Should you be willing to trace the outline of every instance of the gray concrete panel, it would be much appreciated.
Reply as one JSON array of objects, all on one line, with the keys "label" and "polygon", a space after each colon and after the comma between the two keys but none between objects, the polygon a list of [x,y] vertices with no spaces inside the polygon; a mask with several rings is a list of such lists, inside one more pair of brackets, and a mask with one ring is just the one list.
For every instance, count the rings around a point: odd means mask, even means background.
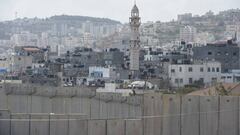
[{"label": "gray concrete panel", "polygon": [[31,116],[30,127],[31,127],[30,131],[30,135],[48,135],[50,134],[50,130],[49,126],[50,128],[49,117],[51,117],[47,114],[43,115],[45,114],[32,114]]},{"label": "gray concrete panel", "polygon": [[88,135],[106,135],[107,131],[106,130],[106,120],[90,120],[88,123]]},{"label": "gray concrete panel", "polygon": [[0,110],[0,135],[10,135],[10,112],[7,110]]},{"label": "gray concrete panel", "polygon": [[220,97],[220,105],[219,116],[220,114],[219,121],[219,131],[218,135],[239,135],[239,102],[239,98],[237,97],[233,97],[223,96],[225,97]]},{"label": "gray concrete panel", "polygon": [[143,124],[142,120],[135,119],[129,120],[131,119],[125,121],[125,135],[143,135]]},{"label": "gray concrete panel", "polygon": [[30,112],[31,102],[31,98],[29,96],[23,95],[8,95],[8,109],[13,113],[28,113]]},{"label": "gray concrete panel", "polygon": [[181,105],[181,100],[180,96],[172,95],[163,95],[163,115],[162,119],[163,123],[162,128],[162,135],[180,135],[180,127],[181,115],[180,117],[181,111],[180,109]]},{"label": "gray concrete panel", "polygon": [[96,94],[96,96],[92,97],[90,100],[90,118],[93,119],[99,119],[100,117],[100,94]]},{"label": "gray concrete panel", "polygon": [[79,97],[74,97],[72,98],[71,99],[71,113],[79,113],[81,112],[80,108],[81,110],[81,102],[80,104],[81,100]]},{"label": "gray concrete panel", "polygon": [[182,96],[182,100],[181,111],[182,114],[181,121],[182,128],[181,133],[183,135],[197,135],[201,134],[199,133],[200,129],[199,130],[200,122],[199,118],[200,114],[199,115],[200,107],[200,100],[199,96]]},{"label": "gray concrete panel", "polygon": [[218,97],[216,96],[217,97],[200,96],[200,135],[218,135],[218,106],[219,108],[218,101]]},{"label": "gray concrete panel", "polygon": [[108,120],[107,123],[107,135],[125,135],[125,121],[123,120],[117,119],[115,120]]},{"label": "gray concrete panel", "polygon": [[31,113],[52,113],[52,105],[51,101],[49,97],[37,96],[32,96],[31,103]]},{"label": "gray concrete panel", "polygon": [[3,109],[8,109],[7,99],[7,95],[5,94],[4,89],[0,88],[0,109],[5,110]]},{"label": "gray concrete panel", "polygon": [[30,127],[30,115],[26,114],[12,114],[11,117],[11,135],[29,135]]},{"label": "gray concrete panel", "polygon": [[160,135],[161,133],[161,117],[160,117],[162,114],[162,98],[160,94],[147,94],[145,95],[144,96],[144,113],[143,117],[144,127],[144,135]]},{"label": "gray concrete panel", "polygon": [[127,119],[125,118],[129,118],[129,106],[130,106],[127,101],[127,97],[121,97],[121,102],[120,106],[121,108],[121,117]]},{"label": "gray concrete panel", "polygon": [[109,112],[108,113],[109,109],[108,111],[109,104],[108,106],[109,102],[111,102],[113,100],[112,95],[104,93],[101,93],[100,96],[100,103],[99,101],[100,105],[100,119],[107,119],[108,118],[108,114]]},{"label": "gray concrete panel", "polygon": [[50,135],[67,135],[69,131],[67,130],[69,129],[68,125],[69,119],[68,121],[68,116],[66,115],[50,115]]},{"label": "gray concrete panel", "polygon": [[86,116],[84,115],[70,115],[69,118],[69,134],[67,135],[88,135],[88,120],[86,120]]}]

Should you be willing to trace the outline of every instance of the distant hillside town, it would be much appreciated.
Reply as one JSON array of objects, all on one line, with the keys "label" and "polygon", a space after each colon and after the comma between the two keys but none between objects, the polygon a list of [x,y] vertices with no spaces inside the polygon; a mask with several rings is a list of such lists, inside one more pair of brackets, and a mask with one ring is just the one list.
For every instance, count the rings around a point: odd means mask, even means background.
[{"label": "distant hillside town", "polygon": [[177,20],[173,20],[169,22],[141,22],[141,12],[135,4],[130,14],[129,23],[123,24],[119,21],[103,18],[61,15],[43,19],[37,18],[16,18],[16,20],[0,22],[0,81],[1,85],[8,84],[23,84],[40,86],[63,87],[92,87],[100,91],[107,92],[141,90],[161,91],[170,93],[188,89],[192,91],[227,83],[235,84],[240,82],[240,9],[232,9],[215,14],[211,11],[201,16],[189,13],[178,15]]}]

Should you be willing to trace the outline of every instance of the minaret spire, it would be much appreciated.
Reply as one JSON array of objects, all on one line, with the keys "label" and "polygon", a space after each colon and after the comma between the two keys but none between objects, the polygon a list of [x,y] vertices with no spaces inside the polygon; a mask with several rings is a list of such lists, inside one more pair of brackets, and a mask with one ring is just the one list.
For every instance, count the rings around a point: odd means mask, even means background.
[{"label": "minaret spire", "polygon": [[139,16],[139,10],[137,6],[136,5],[136,0],[134,0],[135,4],[132,9],[131,12],[130,23],[129,21],[131,30],[130,47],[130,70],[133,71],[139,71],[139,63],[140,47],[140,35],[139,28],[141,24],[141,18]]},{"label": "minaret spire", "polygon": [[136,0],[134,0],[134,5],[136,5]]}]

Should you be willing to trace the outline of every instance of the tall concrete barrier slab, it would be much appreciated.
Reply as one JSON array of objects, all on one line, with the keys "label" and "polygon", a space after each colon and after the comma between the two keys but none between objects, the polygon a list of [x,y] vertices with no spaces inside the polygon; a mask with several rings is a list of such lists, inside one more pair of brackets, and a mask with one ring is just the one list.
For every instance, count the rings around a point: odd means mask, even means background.
[{"label": "tall concrete barrier slab", "polygon": [[26,114],[12,114],[11,117],[11,135],[29,135],[30,127],[30,115]]},{"label": "tall concrete barrier slab", "polygon": [[0,135],[10,135],[10,125],[11,127],[10,122],[10,112],[7,110],[0,110]]},{"label": "tall concrete barrier slab", "polygon": [[218,110],[219,105],[218,102],[218,97],[216,96],[217,97],[200,96],[200,135],[218,135],[218,115],[219,117]]},{"label": "tall concrete barrier slab", "polygon": [[159,94],[145,94],[144,97],[144,110],[143,114],[144,130],[144,135],[160,135],[161,133],[161,124],[162,106],[162,96]]},{"label": "tall concrete barrier slab", "polygon": [[49,97],[37,96],[32,96],[31,99],[31,113],[52,113],[52,103]]},{"label": "tall concrete barrier slab", "polygon": [[84,114],[89,116],[90,119],[91,111],[91,107],[90,102],[91,104],[91,99],[88,97],[84,97],[86,98],[79,98],[81,99],[80,102],[80,112],[78,113]]},{"label": "tall concrete barrier slab", "polygon": [[30,109],[31,105],[31,97],[26,95],[8,95],[8,108],[11,112],[12,113],[30,113],[31,107]]},{"label": "tall concrete barrier slab", "polygon": [[130,106],[127,101],[127,97],[123,97],[125,96],[121,97],[121,105],[120,103],[121,111],[121,118],[125,119],[129,118],[129,106]]},{"label": "tall concrete barrier slab", "polygon": [[87,116],[85,115],[69,115],[69,134],[67,135],[88,135],[88,123]]},{"label": "tall concrete barrier slab", "polygon": [[143,132],[143,124],[142,120],[134,119],[130,120],[129,118],[129,120],[125,120],[125,135],[144,135]]},{"label": "tall concrete barrier slab", "polygon": [[91,120],[89,121],[88,122],[88,135],[106,135],[107,131],[106,130],[106,120]]},{"label": "tall concrete barrier slab", "polygon": [[64,113],[67,114],[73,113],[71,111],[71,100],[72,102],[71,98],[65,98],[65,109]]},{"label": "tall concrete barrier slab", "polygon": [[111,102],[113,99],[112,95],[105,93],[100,93],[100,103],[99,101],[100,107],[100,114],[99,115],[100,119],[107,119],[108,117],[108,112],[109,114],[108,110],[109,102]]},{"label": "tall concrete barrier slab", "polygon": [[30,128],[30,135],[50,135],[50,128],[48,127],[50,127],[49,123],[50,125],[49,121],[50,117],[49,119],[50,116],[47,114],[33,114],[31,115]]},{"label": "tall concrete barrier slab", "polygon": [[3,88],[0,88],[0,109],[5,110],[3,109],[8,109],[8,105],[7,102],[8,104],[7,99],[7,95],[5,93]]},{"label": "tall concrete barrier slab", "polygon": [[127,98],[127,102],[129,105],[129,118],[136,118],[142,116],[142,106],[143,96],[131,96]]},{"label": "tall concrete barrier slab", "polygon": [[65,112],[65,105],[66,107],[65,102],[65,98],[57,97],[53,97],[55,98],[51,98],[52,106],[52,113],[60,114],[64,114]]},{"label": "tall concrete barrier slab", "polygon": [[80,104],[81,100],[79,97],[74,97],[72,98],[71,99],[71,113],[79,113],[81,112],[80,108],[81,110],[81,102]]},{"label": "tall concrete barrier slab", "polygon": [[110,97],[108,102],[107,103],[108,115],[108,119],[116,118],[120,118],[122,116],[122,112],[121,114],[122,110],[121,104],[122,96],[119,94],[109,94]]},{"label": "tall concrete barrier slab", "polygon": [[113,97],[113,103],[112,103],[114,107],[114,111],[115,109],[114,113],[114,117],[115,119],[118,118],[116,119],[123,118],[121,111],[122,112],[121,100],[122,102],[122,95],[120,94],[115,94]]},{"label": "tall concrete barrier slab", "polygon": [[199,134],[200,128],[199,130],[200,124],[200,120],[199,118],[200,114],[199,115],[200,107],[200,100],[199,96],[184,96],[182,97],[181,112],[181,123],[182,127],[181,134],[184,135],[199,135],[200,133]]},{"label": "tall concrete barrier slab", "polygon": [[69,130],[68,124],[69,120],[68,119],[68,115],[50,115],[50,135],[67,135],[68,133],[68,128]]},{"label": "tall concrete barrier slab", "polygon": [[180,96],[172,95],[163,95],[163,110],[162,123],[163,121],[162,130],[162,135],[180,135],[181,129],[180,130],[181,112],[181,108],[180,110],[181,104],[181,98]]},{"label": "tall concrete barrier slab", "polygon": [[239,135],[239,98],[237,97],[233,97],[223,96],[225,97],[220,97],[220,103],[219,116],[220,114],[219,123],[219,131],[218,135]]},{"label": "tall concrete barrier slab", "polygon": [[125,135],[125,121],[120,119],[115,119],[117,120],[107,120],[107,135]]},{"label": "tall concrete barrier slab", "polygon": [[99,119],[100,117],[100,96],[101,95],[97,94],[95,96],[90,99],[90,118],[93,119]]},{"label": "tall concrete barrier slab", "polygon": [[57,97],[55,97],[51,99],[52,103],[52,113],[61,114],[65,114],[70,113],[71,109],[71,99],[69,98]]}]

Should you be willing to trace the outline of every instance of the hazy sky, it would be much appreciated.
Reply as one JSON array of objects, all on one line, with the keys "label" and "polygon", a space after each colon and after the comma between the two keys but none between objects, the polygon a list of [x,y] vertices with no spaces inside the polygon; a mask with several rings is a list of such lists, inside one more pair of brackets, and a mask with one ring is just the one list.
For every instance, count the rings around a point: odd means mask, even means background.
[{"label": "hazy sky", "polygon": [[[48,17],[54,15],[60,15],[64,14],[71,15],[79,15],[99,17],[109,18],[121,21],[122,22],[128,22],[130,11],[134,3],[134,0],[0,0],[0,21],[14,19],[15,14],[16,10],[18,13],[18,17]],[[190,12],[194,14],[202,14],[210,10],[215,11],[213,12],[217,13],[222,10],[233,8],[240,8],[240,0],[137,0],[137,4],[140,10],[140,14],[143,22],[148,21],[155,21],[159,20],[162,21],[166,21],[177,18],[177,14]]]}]

